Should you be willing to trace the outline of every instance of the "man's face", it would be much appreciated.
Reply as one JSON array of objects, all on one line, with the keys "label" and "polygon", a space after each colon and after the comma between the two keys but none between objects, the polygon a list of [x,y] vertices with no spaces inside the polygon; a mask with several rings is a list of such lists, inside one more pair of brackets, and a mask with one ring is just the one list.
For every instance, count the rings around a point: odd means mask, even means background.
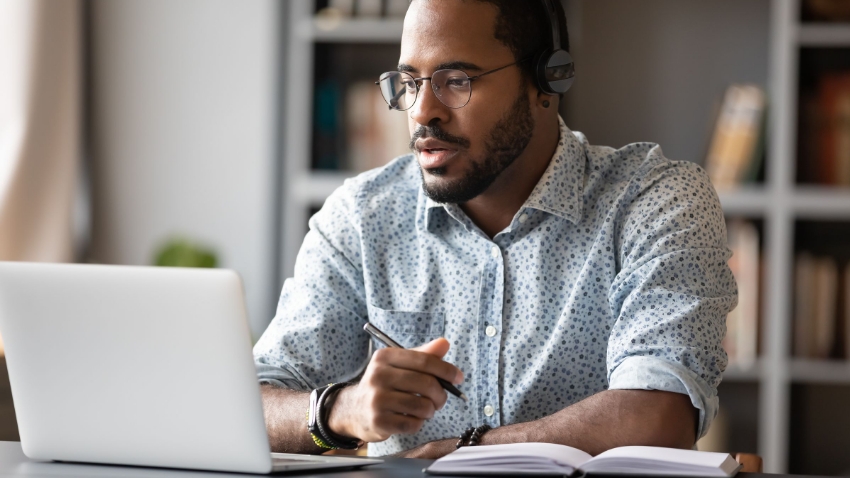
[{"label": "man's face", "polygon": [[[468,105],[458,109],[447,108],[434,94],[429,81],[422,82],[416,103],[408,110],[412,149],[416,155],[422,172],[423,188],[429,197],[441,203],[463,203],[483,193],[503,171],[526,149],[534,128],[534,121],[531,115],[531,91],[522,77],[519,66],[512,66],[472,82],[472,95]],[[412,3],[405,19],[399,68],[416,77],[430,77],[437,69],[459,69],[472,76],[516,62],[510,49],[494,37],[495,23],[498,11],[493,5],[476,1],[440,0],[417,0]]]}]

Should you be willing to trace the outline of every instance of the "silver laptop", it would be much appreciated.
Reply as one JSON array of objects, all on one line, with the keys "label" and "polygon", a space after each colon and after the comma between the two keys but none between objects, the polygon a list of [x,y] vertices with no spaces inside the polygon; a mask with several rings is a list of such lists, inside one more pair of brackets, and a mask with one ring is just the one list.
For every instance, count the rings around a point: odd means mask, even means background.
[{"label": "silver laptop", "polygon": [[23,451],[30,459],[195,469],[255,473],[350,467],[381,463],[367,458],[310,456],[270,453],[252,350],[241,281],[236,272],[225,270],[17,263],[0,262],[0,334],[3,340]]}]

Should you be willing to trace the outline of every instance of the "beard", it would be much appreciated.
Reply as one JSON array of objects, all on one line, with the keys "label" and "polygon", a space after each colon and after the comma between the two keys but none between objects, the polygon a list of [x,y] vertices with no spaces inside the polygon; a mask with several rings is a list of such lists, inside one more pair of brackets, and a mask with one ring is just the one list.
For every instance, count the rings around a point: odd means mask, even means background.
[{"label": "beard", "polygon": [[[420,166],[423,190],[427,196],[435,202],[447,204],[462,204],[480,195],[519,157],[529,144],[535,125],[531,112],[531,106],[527,93],[522,91],[508,112],[496,123],[487,136],[483,156],[471,158],[470,170],[460,178],[453,180],[444,180],[429,184],[425,179],[424,172]],[[411,150],[417,139],[428,136],[452,144],[468,147],[470,143],[468,139],[451,135],[442,130],[437,124],[428,127],[420,126],[415,131],[411,141]],[[446,167],[440,167],[427,170],[431,175],[439,177],[446,175]]]}]

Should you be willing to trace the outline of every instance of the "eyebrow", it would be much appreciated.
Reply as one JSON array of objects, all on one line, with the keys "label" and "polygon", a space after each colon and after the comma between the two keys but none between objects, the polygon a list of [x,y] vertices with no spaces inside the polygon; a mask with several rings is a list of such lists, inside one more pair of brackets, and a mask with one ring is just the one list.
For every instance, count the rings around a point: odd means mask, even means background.
[{"label": "eyebrow", "polygon": [[[481,67],[473,63],[461,61],[452,61],[439,64],[435,67],[434,71],[445,69],[453,69],[467,71],[482,71]],[[420,71],[411,65],[402,63],[398,65],[398,72],[418,73]]]}]

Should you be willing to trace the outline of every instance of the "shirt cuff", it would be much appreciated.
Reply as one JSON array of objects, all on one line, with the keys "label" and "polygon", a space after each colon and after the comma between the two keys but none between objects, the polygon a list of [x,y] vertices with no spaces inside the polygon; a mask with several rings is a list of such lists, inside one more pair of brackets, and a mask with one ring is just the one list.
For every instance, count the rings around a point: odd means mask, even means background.
[{"label": "shirt cuff", "polygon": [[710,386],[689,369],[679,364],[654,357],[642,356],[633,356],[627,358],[622,362],[609,374],[609,389],[632,389],[655,390],[685,394],[689,396],[694,407],[699,409],[699,421],[697,435],[697,440],[705,435],[711,423],[718,413],[719,404],[716,389]]},{"label": "shirt cuff", "polygon": [[255,361],[255,366],[260,384],[265,383],[284,388],[297,391],[308,391],[314,389],[305,380],[289,370],[263,363],[259,361]]}]

